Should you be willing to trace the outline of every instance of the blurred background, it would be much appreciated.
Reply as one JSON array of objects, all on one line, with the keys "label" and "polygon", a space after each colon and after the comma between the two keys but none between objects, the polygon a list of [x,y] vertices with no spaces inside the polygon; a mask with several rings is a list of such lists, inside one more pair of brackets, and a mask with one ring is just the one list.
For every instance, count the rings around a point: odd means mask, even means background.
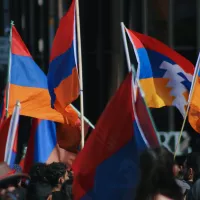
[{"label": "blurred background", "polygon": [[[80,0],[80,15],[81,29],[83,70],[84,92],[84,101],[85,115],[95,124],[110,98],[123,80],[127,73],[127,68],[122,40],[120,22],[123,21],[128,28],[150,35],[162,41],[177,51],[195,64],[200,46],[200,0],[99,0]],[[72,0],[0,0],[0,89],[2,94],[6,79],[7,65],[7,50],[4,43],[9,34],[10,20],[14,20],[15,25],[20,34],[38,65],[47,73],[51,46],[60,19],[67,10]],[[162,108],[160,109],[152,109],[151,112],[158,130],[160,140],[173,151],[176,144],[183,120],[180,114],[176,109],[170,108]],[[199,135],[193,131],[191,127],[187,124],[185,130],[184,136],[181,142],[181,152],[189,152],[188,144],[194,150],[198,150],[200,144]],[[27,138],[29,118],[21,117],[21,122],[23,129],[21,137]],[[79,101],[74,103],[79,109]]]}]

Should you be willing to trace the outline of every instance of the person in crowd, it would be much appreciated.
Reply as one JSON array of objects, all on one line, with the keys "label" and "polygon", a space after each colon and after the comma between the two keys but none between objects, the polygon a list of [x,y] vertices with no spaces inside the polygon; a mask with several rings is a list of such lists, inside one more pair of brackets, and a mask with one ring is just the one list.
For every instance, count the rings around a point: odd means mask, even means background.
[{"label": "person in crowd", "polygon": [[180,165],[178,165],[178,164],[175,160],[174,168],[173,166],[174,175],[176,179],[175,179],[177,183],[180,187],[182,191],[182,193],[185,197],[190,189],[190,185],[183,179],[184,174],[183,176],[183,171],[180,167]]},{"label": "person in crowd", "polygon": [[15,170],[16,169],[11,169],[5,162],[1,162],[0,165],[0,195],[2,199],[10,199],[25,200],[26,198],[26,189],[22,187],[21,186],[22,181],[26,182],[25,181],[30,179],[30,178],[27,174],[21,173]]},{"label": "person in crowd", "polygon": [[66,197],[67,200],[72,200],[73,199],[72,194],[72,187],[73,179],[71,178],[67,180],[63,183],[61,190],[61,191],[65,193]]},{"label": "person in crowd", "polygon": [[46,173],[47,165],[44,163],[37,163],[32,166],[32,167],[29,174],[31,178],[27,191],[27,199],[32,200],[46,200],[51,193],[52,188],[50,184],[48,182],[46,178]]},{"label": "person in crowd", "polygon": [[141,174],[140,181],[136,192],[136,196],[135,200],[183,200],[183,195],[181,189],[178,185],[175,179],[174,174],[174,163],[173,156],[166,148],[162,147],[158,147],[153,149],[148,149],[143,152],[140,157],[140,166],[139,164]]},{"label": "person in crowd", "polygon": [[58,162],[54,162],[50,164],[49,164],[47,168],[46,178],[47,178],[52,187],[52,192],[50,196],[49,194],[48,200],[54,200],[58,199],[60,200],[64,199],[67,200],[67,196],[65,192],[62,189],[63,185],[65,182],[65,181],[69,180],[68,174],[67,167],[64,163]]},{"label": "person in crowd", "polygon": [[186,180],[189,185],[190,183],[191,188],[188,193],[186,199],[189,200],[199,200],[200,198],[200,152],[192,152],[192,153],[188,155],[184,164],[184,169],[185,175],[184,173],[185,180]]},{"label": "person in crowd", "polygon": [[184,166],[184,178],[188,183],[191,187],[192,186],[194,182],[200,178],[200,153],[198,152],[193,152],[189,154],[188,155],[185,161]]}]

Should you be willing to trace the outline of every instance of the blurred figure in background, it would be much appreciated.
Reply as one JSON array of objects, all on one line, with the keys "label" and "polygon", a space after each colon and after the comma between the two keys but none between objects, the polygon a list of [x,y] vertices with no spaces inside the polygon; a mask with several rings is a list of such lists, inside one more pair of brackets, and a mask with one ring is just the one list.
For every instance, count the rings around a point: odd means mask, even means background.
[{"label": "blurred figure in background", "polygon": [[24,181],[29,180],[29,176],[27,174],[21,173],[15,170],[16,169],[11,169],[5,162],[1,162],[3,163],[0,163],[0,195],[2,199],[10,199],[25,200],[26,198],[26,189],[22,187],[21,186],[22,181]]},{"label": "blurred figure in background", "polygon": [[46,200],[51,193],[51,186],[48,182],[46,178],[46,173],[47,165],[44,163],[37,163],[32,166],[32,167],[29,174],[31,178],[31,180],[28,187],[27,195],[27,199],[32,200]]},{"label": "blurred figure in background", "polygon": [[181,188],[182,192],[182,193],[185,197],[190,189],[190,185],[184,180],[184,170],[180,166],[175,160],[174,168],[173,166],[173,171],[175,178],[176,181],[180,188]]},{"label": "blurred figure in background", "polygon": [[188,155],[184,164],[184,170],[185,174],[184,177],[188,184],[190,184],[191,188],[188,193],[186,199],[189,200],[199,200],[200,198],[200,153],[198,152],[194,152]]},{"label": "blurred figure in background", "polygon": [[140,159],[140,165],[139,165],[141,173],[141,180],[138,186],[135,200],[171,200],[169,199],[178,200],[183,200],[183,195],[181,191],[181,189],[178,185],[174,177],[174,163],[173,156],[166,148],[162,147],[157,147],[159,148],[152,149],[148,149],[141,154]]}]

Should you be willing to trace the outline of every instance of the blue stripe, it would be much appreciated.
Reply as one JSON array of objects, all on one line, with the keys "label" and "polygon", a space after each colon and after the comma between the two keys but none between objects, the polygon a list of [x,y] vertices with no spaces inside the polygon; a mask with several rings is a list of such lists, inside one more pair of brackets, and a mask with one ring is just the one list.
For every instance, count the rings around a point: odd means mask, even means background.
[{"label": "blue stripe", "polygon": [[[72,71],[75,66],[76,68],[76,65],[74,53],[74,46],[72,42],[72,46],[63,54],[59,56],[50,63],[48,74],[47,76],[48,80],[48,85],[49,91],[51,98],[51,106],[54,107],[54,103],[56,98],[56,96],[54,92],[54,89],[58,87],[61,82],[72,74]],[[66,90],[65,92],[67,92]]]},{"label": "blue stripe", "polygon": [[35,136],[34,147],[34,162],[46,162],[48,159],[52,151],[55,147],[57,143],[56,138],[56,127],[55,122],[50,121],[46,120],[41,120],[37,128]]},{"label": "blue stripe", "polygon": [[165,69],[160,69],[160,65],[161,65],[163,61],[169,62],[171,64],[176,64],[176,63],[167,57],[155,51],[149,50],[142,48],[141,48],[137,50],[140,62],[140,66],[141,66],[140,70],[140,74],[139,78],[141,79],[148,78],[162,78],[164,75],[166,71]]},{"label": "blue stripe", "polygon": [[31,57],[25,56],[21,56],[13,54],[12,55],[12,59],[11,74],[11,78],[10,80],[11,84],[27,87],[42,88],[47,89],[47,79],[45,75],[41,69],[39,67],[33,60]]},{"label": "blue stripe", "polygon": [[74,47],[72,42],[72,46],[63,54],[55,58],[50,64],[48,73],[47,78],[48,76],[48,81],[49,87],[56,88],[57,88],[62,81],[63,80],[70,76],[72,73],[73,68],[77,66],[76,65],[74,54]]},{"label": "blue stripe", "polygon": [[16,159],[17,153],[11,150],[12,151],[11,156],[10,165],[9,163],[10,168],[14,168],[13,167],[15,164],[16,163]]},{"label": "blue stripe", "polygon": [[95,184],[92,190],[87,193],[82,199],[83,200],[89,199],[89,198],[97,200],[122,200],[120,199],[133,200],[134,198],[135,192],[139,178],[139,167],[138,169],[139,161],[139,153],[146,148],[146,144],[145,144],[135,121],[133,125],[134,127],[134,135],[130,141],[123,147],[117,152],[98,166],[96,170],[95,180]]},{"label": "blue stripe", "polygon": [[183,73],[178,73],[178,75],[182,77],[184,80],[181,82],[185,87],[188,91],[189,92],[191,87],[191,83],[186,77]]},{"label": "blue stripe", "polygon": [[[175,62],[171,60],[167,57],[157,52],[151,50],[147,50],[143,48],[139,49],[138,48],[138,53],[140,61],[140,74],[139,78],[141,79],[150,78],[162,78],[164,75],[166,71],[165,69],[161,69],[160,67],[163,61],[165,61],[171,64],[176,64]],[[184,80],[183,79],[182,83],[189,92],[191,85],[191,83],[182,72],[178,73],[177,72],[177,76],[181,76]]]}]

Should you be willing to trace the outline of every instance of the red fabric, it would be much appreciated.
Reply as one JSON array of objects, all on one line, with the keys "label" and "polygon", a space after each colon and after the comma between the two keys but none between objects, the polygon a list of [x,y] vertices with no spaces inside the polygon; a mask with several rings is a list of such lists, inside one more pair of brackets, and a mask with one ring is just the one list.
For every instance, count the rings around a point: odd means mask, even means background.
[{"label": "red fabric", "polygon": [[[80,119],[78,119],[75,125],[62,124],[58,124],[57,131],[57,139],[59,146],[67,151],[74,153],[76,153],[78,152],[78,148],[80,144],[81,140],[81,126]],[[84,125],[85,132],[85,136],[87,135],[89,126],[86,122]]]},{"label": "red fabric", "polygon": [[4,92],[4,96],[3,100],[2,104],[3,103],[1,112],[0,125],[0,129],[5,119],[6,115],[6,92],[7,86]]},{"label": "red fabric", "polygon": [[137,95],[135,103],[135,107],[139,123],[142,130],[148,142],[151,147],[155,147],[159,146],[159,142],[157,136],[156,131],[149,116],[148,109],[146,107],[145,102],[142,96],[140,91],[138,87],[137,91]]},{"label": "red fabric", "polygon": [[194,67],[192,63],[188,60],[169,47],[163,43],[154,38],[128,29],[126,29],[133,42],[137,49],[144,48],[155,51],[169,58],[179,65],[180,67],[184,69],[185,72],[192,74],[194,73]]},{"label": "red fabric", "polygon": [[31,56],[27,48],[21,38],[19,34],[14,26],[12,26],[12,53],[18,55],[31,57]]},{"label": "red fabric", "polygon": [[1,138],[0,141],[0,162],[3,162],[4,161],[4,157],[6,145],[8,133],[10,124],[11,117],[9,117],[9,118],[5,120],[2,124],[0,131]]},{"label": "red fabric", "polygon": [[[131,90],[132,88],[131,83],[132,79],[131,72],[108,104],[101,116],[95,128],[88,139],[82,151],[78,155],[72,167],[74,172],[73,194],[75,200],[78,200],[86,194],[93,187],[94,183],[95,169],[96,171],[97,166],[107,159],[115,153],[122,147],[130,141],[133,136],[133,124],[134,118],[132,104],[132,94]],[[123,134],[123,138],[121,133],[127,133]]]}]

